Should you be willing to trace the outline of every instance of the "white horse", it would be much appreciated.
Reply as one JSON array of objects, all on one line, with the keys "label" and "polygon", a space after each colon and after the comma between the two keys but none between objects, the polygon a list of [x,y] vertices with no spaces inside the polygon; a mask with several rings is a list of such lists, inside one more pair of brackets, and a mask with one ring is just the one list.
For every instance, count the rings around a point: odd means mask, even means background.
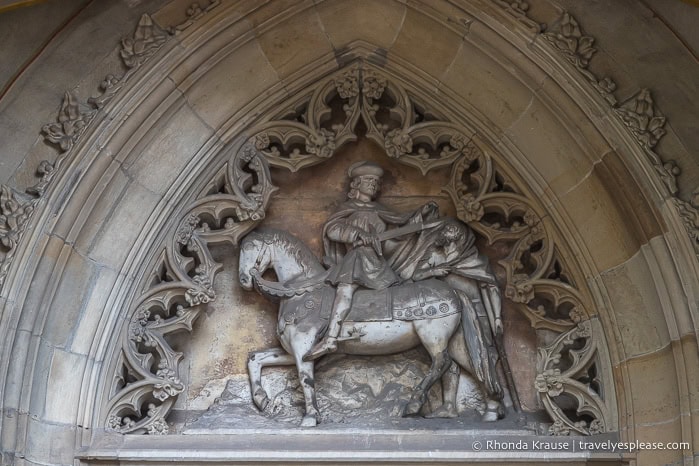
[{"label": "white horse", "polygon": [[[328,324],[328,318],[335,290],[322,282],[327,272],[305,244],[289,233],[271,229],[260,229],[249,234],[240,244],[239,279],[243,289],[252,290],[254,286],[266,297],[280,300],[278,327],[277,331],[281,347],[251,353],[247,362],[254,404],[263,411],[270,401],[261,384],[261,371],[264,366],[296,365],[305,400],[305,414],[300,426],[315,426],[319,420],[314,385],[314,361],[304,361],[303,357],[321,337]],[[352,310],[343,325],[338,344],[338,353],[360,355],[381,355],[397,353],[422,345],[431,357],[432,362],[428,373],[415,389],[403,411],[404,416],[417,415],[425,402],[429,388],[443,376],[444,401],[442,407],[432,413],[430,417],[455,417],[459,366],[473,375],[461,325],[463,306],[471,306],[469,298],[462,293],[458,293],[442,280],[431,279],[390,288],[394,298],[388,300],[385,294],[373,290],[359,291],[353,301],[353,310],[364,301],[368,306],[381,307],[385,315],[385,320],[360,320],[352,317]],[[502,417],[502,389],[488,389],[486,383],[487,409],[483,417],[483,421],[494,421]],[[259,277],[269,268],[273,269],[281,286],[270,287],[268,282]],[[388,303],[393,303],[393,309],[388,309]]]}]

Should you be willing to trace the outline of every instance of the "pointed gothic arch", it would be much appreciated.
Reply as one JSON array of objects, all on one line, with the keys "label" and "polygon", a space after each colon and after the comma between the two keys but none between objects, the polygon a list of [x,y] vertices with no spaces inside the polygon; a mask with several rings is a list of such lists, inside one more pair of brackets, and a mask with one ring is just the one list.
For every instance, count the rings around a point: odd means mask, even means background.
[{"label": "pointed gothic arch", "polygon": [[[667,187],[667,175],[649,155],[651,143],[640,144],[608,102],[609,92],[601,92],[536,31],[512,25],[523,19],[493,3],[473,1],[452,5],[366,3],[367,15],[388,8],[403,16],[402,26],[387,24],[393,31],[358,30],[318,33],[323,8],[299,3],[284,11],[213,3],[214,7],[170,39],[151,22],[141,23],[142,36],[152,47],[135,59],[127,74],[107,91],[79,137],[71,142],[35,211],[8,272],[3,296],[10,304],[13,350],[22,356],[11,362],[6,378],[33,390],[6,393],[6,404],[22,406],[25,412],[43,412],[46,423],[84,427],[79,444],[88,445],[107,420],[111,380],[121,347],[117,335],[127,335],[136,315],[135,304],[149,286],[153,266],[186,218],[186,212],[219,176],[226,161],[265,129],[268,137],[284,140],[278,122],[287,109],[298,111],[314,87],[360,60],[397,83],[422,107],[439,114],[439,131],[430,132],[407,121],[387,144],[388,131],[375,133],[388,152],[425,171],[434,159],[452,165],[472,140],[483,155],[496,160],[529,199],[534,199],[560,244],[602,332],[608,366],[602,371],[616,389],[608,424],[625,439],[639,439],[646,423],[681,415],[693,368],[691,346],[672,344],[694,327],[691,308],[682,296],[692,296],[696,259]],[[648,365],[655,365],[657,377],[678,380],[677,392],[660,391],[646,402],[636,387]],[[472,193],[455,183],[453,196],[463,202],[463,218],[476,222],[480,209],[497,206],[484,201],[487,190]],[[293,37],[299,27],[309,29],[317,46],[290,57],[274,48]],[[303,134],[302,125],[294,124],[313,164],[326,154],[330,133]],[[448,157],[414,158],[407,143],[416,140],[441,145]],[[561,382],[553,367],[541,370],[541,394],[554,393]],[[439,48],[428,55],[419,46],[419,37],[426,30],[434,31]],[[668,412],[656,418],[644,403],[664,403]],[[26,421],[26,439],[42,435],[31,419]],[[684,424],[673,438],[691,439],[692,427]],[[561,343],[556,339],[541,358],[553,359]],[[206,290],[197,298],[172,301],[174,305],[206,301]],[[459,144],[448,131],[457,127],[465,138]],[[79,309],[69,309],[75,295],[83,298]],[[20,424],[8,418],[2,424],[11,431]],[[630,209],[646,215],[629,220],[625,215]],[[186,329],[193,320],[185,316],[176,324]],[[532,293],[513,285],[512,296]],[[236,176],[234,166],[227,176],[232,190]],[[303,165],[290,166],[288,159],[276,163],[295,170]],[[192,221],[188,239],[202,223]],[[635,318],[654,328],[630,325]],[[43,342],[32,341],[30,334],[42,335]],[[638,289],[626,295],[624,284]],[[257,153],[270,147],[259,142]],[[67,392],[71,401],[58,403]],[[75,318],[77,327],[64,325]],[[246,209],[253,220],[256,209]]]}]

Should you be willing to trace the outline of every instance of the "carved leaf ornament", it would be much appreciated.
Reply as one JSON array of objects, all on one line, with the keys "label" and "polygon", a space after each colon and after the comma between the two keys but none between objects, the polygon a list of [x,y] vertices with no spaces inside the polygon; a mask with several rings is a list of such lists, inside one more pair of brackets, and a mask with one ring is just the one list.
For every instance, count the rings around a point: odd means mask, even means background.
[{"label": "carved leaf ornament", "polygon": [[[589,314],[562,258],[539,205],[520,193],[515,184],[504,176],[496,161],[479,147],[466,130],[429,111],[404,88],[363,62],[356,62],[319,83],[314,90],[269,121],[258,126],[251,137],[223,167],[221,188],[211,189],[185,211],[151,278],[150,287],[132,306],[129,326],[122,338],[122,347],[104,425],[110,430],[125,433],[167,434],[165,418],[179,395],[186,389],[178,372],[182,354],[171,349],[167,335],[180,330],[191,331],[194,322],[205,305],[217,298],[212,285],[221,266],[213,260],[209,245],[224,242],[235,244],[262,220],[275,188],[271,182],[269,167],[280,167],[294,172],[332,157],[339,147],[358,138],[355,129],[360,118],[367,128],[366,136],[382,145],[391,159],[426,173],[437,167],[452,166],[451,182],[444,188],[454,202],[458,216],[491,243],[509,244],[509,252],[500,262],[506,273],[505,295],[516,303],[535,329],[543,329],[559,336],[551,343],[540,345],[536,389],[553,423],[550,432],[586,434],[605,431],[610,414],[604,396],[594,388],[602,383],[587,376],[604,362],[600,357],[601,331]],[[559,406],[560,397],[567,397],[565,407]]]}]

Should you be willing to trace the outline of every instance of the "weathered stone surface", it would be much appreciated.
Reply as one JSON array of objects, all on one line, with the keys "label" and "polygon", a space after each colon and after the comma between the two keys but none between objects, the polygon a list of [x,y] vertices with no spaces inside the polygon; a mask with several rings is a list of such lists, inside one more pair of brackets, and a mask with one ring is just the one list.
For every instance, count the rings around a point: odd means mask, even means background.
[{"label": "weathered stone surface", "polygon": [[[149,80],[132,82],[154,92],[153,100],[121,102],[125,123],[120,134],[111,133],[108,119],[119,113],[112,107],[99,142],[111,141],[102,154],[125,162],[124,170],[101,166],[106,176],[83,179],[75,190],[73,186],[88,154],[70,154],[74,163],[63,168],[59,195],[41,204],[41,228],[54,229],[82,253],[92,247],[93,257],[115,269],[139,266],[123,262],[129,251],[157,246],[136,244],[136,239],[167,185],[200,146],[188,146],[186,133],[205,139],[201,130],[222,128],[227,120],[256,97],[280,91],[278,71],[286,77],[314,57],[342,47],[354,37],[389,47],[387,67],[396,65],[389,58],[406,58],[420,72],[443,78],[445,92],[458,91],[499,128],[511,130],[506,134],[541,174],[554,202],[574,221],[567,229],[575,232],[584,254],[576,258],[587,272],[601,271],[612,302],[596,303],[611,310],[607,322],[618,322],[628,355],[647,354],[631,360],[630,399],[619,412],[634,415],[639,440],[690,439],[696,433],[696,345],[694,335],[696,285],[694,260],[677,247],[672,211],[659,200],[668,194],[650,189],[653,170],[629,155],[629,150],[588,101],[570,101],[566,91],[587,83],[560,71],[555,62],[561,57],[535,57],[519,30],[497,16],[481,15],[465,39],[477,45],[483,56],[456,51],[463,37],[444,26],[450,6],[394,2],[363,2],[349,12],[343,3],[309,2],[223,3],[220,11],[252,14],[242,22],[229,16],[226,32],[208,42],[225,19],[216,17],[201,34],[194,28],[173,39],[176,52],[162,64],[175,70],[157,90]],[[47,400],[48,374],[60,381],[65,365],[58,359],[74,357],[53,344],[64,345],[81,354],[90,350],[90,338],[106,338],[97,327],[100,316],[89,311],[103,308],[115,277],[113,270],[102,269],[93,287],[85,286],[87,275],[75,274],[72,258],[61,271],[69,248],[56,236],[49,241],[37,233],[25,246],[43,258],[21,262],[20,274],[8,294],[22,301],[11,306],[21,311],[19,334],[3,334],[14,346],[3,397],[3,410],[22,404],[19,426],[3,412],[2,450],[13,451],[18,438],[18,464],[73,464],[74,439],[62,431],[31,427],[26,436],[21,423],[45,411],[58,418],[71,416],[71,411],[53,411]],[[144,9],[156,9],[162,2],[96,2],[61,33],[0,102],[0,183],[11,179],[16,186],[33,185],[35,164],[54,152],[37,138],[40,126],[53,119],[64,90],[77,88],[81,103],[90,95],[110,64],[118,63],[118,38],[132,34],[135,21]],[[649,86],[668,120],[668,133],[658,145],[659,152],[676,157],[682,170],[679,193],[686,200],[699,182],[699,170],[690,150],[696,145],[697,112],[690,104],[696,95],[696,61],[679,43],[673,32],[652,15],[651,6],[624,0],[617,3],[599,2],[582,9],[577,2],[562,0],[560,6],[571,8],[600,47],[590,68],[607,72],[617,80],[620,101]],[[225,312],[259,313],[259,303],[224,298],[198,325],[210,325],[197,343],[188,380],[203,392],[201,378],[244,373],[244,352],[230,355],[216,345],[234,329]],[[280,175],[284,199],[269,211],[269,224],[283,225],[283,214],[306,202],[287,227],[310,238],[313,249],[320,252],[317,227],[345,189],[330,180],[341,180],[341,172],[317,167],[311,173],[327,176],[317,183],[316,196],[306,196],[297,178]],[[438,195],[438,177],[415,180],[400,173],[386,183],[393,193],[386,198],[402,209]],[[273,317],[263,311],[250,327],[236,334],[244,339],[235,350],[272,343]],[[287,29],[256,31],[274,38],[269,49],[277,70],[254,41],[229,55],[231,41],[258,26],[274,29],[280,21]],[[163,111],[176,96],[175,82],[204,122],[191,115],[166,122]],[[676,452],[641,452],[638,464],[663,464],[682,460]],[[526,380],[524,364],[532,355],[531,346],[510,345],[521,380]],[[528,14],[550,23],[557,10],[550,2],[534,2]],[[684,335],[681,361],[665,355],[666,341]],[[65,384],[68,399],[75,400],[78,379],[95,376],[78,369],[74,379]],[[309,32],[324,46],[305,50],[302,36]],[[298,36],[284,53],[277,53],[274,43]],[[158,175],[152,160],[160,158],[167,164],[167,176]],[[79,315],[67,308],[71,293],[84,311]],[[643,252],[648,262],[639,261],[638,248],[649,241],[657,245]],[[529,100],[526,89],[538,88],[542,103]],[[291,22],[316,15],[321,16],[300,28]],[[242,112],[251,122],[257,109],[253,103]],[[204,353],[210,349],[222,362],[217,367]],[[414,183],[416,195],[406,200],[407,184]],[[447,197],[438,197],[443,211],[452,208]],[[127,312],[123,302],[104,312]],[[4,310],[2,328],[14,331]],[[60,202],[70,194],[72,204],[64,210]],[[32,280],[26,300],[24,294],[27,277]],[[64,339],[71,332],[87,338]],[[83,185],[99,179],[94,190]],[[198,410],[195,399],[184,407]],[[197,178],[193,184],[199,186],[209,181]],[[235,273],[220,278],[230,283]],[[104,315],[113,323],[120,317]],[[75,214],[84,204],[86,213]],[[625,383],[620,372],[616,383]]]},{"label": "weathered stone surface", "polygon": [[533,91],[508,70],[503,64],[498,63],[484,51],[480,50],[469,41],[464,41],[461,45],[452,64],[441,79],[444,86],[451,92],[455,92],[467,103],[472,106],[489,121],[493,123],[494,127],[489,129],[497,133],[502,132],[518,119],[531,103],[533,96]]},{"label": "weathered stone surface", "polygon": [[631,358],[648,353],[652,353],[668,346],[670,342],[670,338],[661,303],[655,290],[656,286],[643,254],[639,253],[623,264],[608,271],[602,273],[602,279],[610,299],[619,331],[622,339],[619,343],[627,357]]},{"label": "weathered stone surface", "polygon": [[68,348],[73,355],[88,355],[95,351],[99,342],[96,337],[100,332],[100,325],[105,318],[107,300],[117,280],[117,273],[103,266],[97,270],[91,278],[90,287],[82,297],[80,305],[75,305],[81,309],[79,317],[73,324],[73,330]]},{"label": "weathered stone surface", "polygon": [[175,179],[184,172],[189,162],[196,157],[198,152],[213,133],[190,109],[187,105],[183,105],[174,112],[168,114],[167,121],[163,122],[163,127],[156,126],[152,131],[151,141],[144,147],[138,151],[138,156],[124,167],[129,176],[143,186],[156,193],[163,195],[173,187]]},{"label": "weathered stone surface", "polygon": [[141,229],[145,224],[159,201],[160,197],[138,184],[131,182],[118,205],[99,233],[89,253],[89,258],[114,270],[120,270],[124,260],[129,253],[134,241],[141,233]]},{"label": "weathered stone surface", "polygon": [[291,17],[292,21],[286,21],[274,27],[258,36],[259,45],[268,61],[282,80],[309,63],[324,55],[332,52],[332,45],[324,31],[319,17],[315,9],[307,9]]},{"label": "weathered stone surface", "polygon": [[279,79],[276,72],[267,59],[257,41],[252,41],[245,44],[217,63],[186,90],[185,96],[193,109],[208,126],[216,129],[236,111],[242,108],[256,97],[273,86]]},{"label": "weathered stone surface", "polygon": [[83,381],[82,377],[76,377],[76,374],[81,374],[85,371],[87,360],[85,356],[67,352],[56,348],[52,354],[52,359],[48,379],[49,390],[46,397],[44,418],[47,422],[70,425],[76,422],[77,413],[76,408],[80,403],[80,394]]},{"label": "weathered stone surface", "polygon": [[408,8],[399,33],[389,53],[389,58],[395,54],[396,56],[410,61],[410,57],[420,56],[420,67],[435,78],[440,78],[452,63],[458,51],[462,37],[450,30],[443,27],[436,22],[410,8]]},{"label": "weathered stone surface", "polygon": [[389,50],[395,41],[400,29],[407,11],[406,6],[396,2],[384,2],[372,0],[360,0],[349,3],[341,0],[333,0],[317,3],[316,8],[321,19],[323,30],[327,35],[335,50],[340,50],[355,40],[362,40],[384,50]]},{"label": "weathered stone surface", "polygon": [[599,158],[602,154],[589,154],[583,151],[573,137],[561,126],[558,115],[537,98],[531,100],[529,106],[511,126],[506,129],[505,133],[509,140],[522,151],[527,161],[535,167],[548,185],[548,189],[558,196],[562,196],[578,185],[592,168],[594,161]]},{"label": "weathered stone surface", "polygon": [[66,245],[61,252],[60,262],[62,266],[60,272],[64,284],[59,286],[57,292],[52,298],[52,312],[47,313],[46,321],[42,334],[43,339],[54,346],[65,348],[71,340],[75,325],[79,320],[82,312],[86,312],[85,308],[86,300],[76,299],[76,296],[89,296],[95,280],[99,273],[99,265],[75,252],[70,246]]},{"label": "weathered stone surface", "polygon": [[[679,392],[676,384],[677,374],[672,350],[669,346],[657,352],[629,360],[628,365],[629,382],[632,388],[632,402],[634,406],[634,422],[637,427],[649,424],[667,423],[676,420],[680,412]],[[643,387],[639,390],[635,387]]]},{"label": "weathered stone surface", "polygon": [[616,199],[609,191],[610,187],[607,186],[593,173],[560,197],[566,208],[566,212],[572,221],[574,230],[580,232],[581,239],[593,260],[595,268],[599,271],[607,270],[623,263],[639,251],[640,245],[623,220],[628,214],[619,210]]}]

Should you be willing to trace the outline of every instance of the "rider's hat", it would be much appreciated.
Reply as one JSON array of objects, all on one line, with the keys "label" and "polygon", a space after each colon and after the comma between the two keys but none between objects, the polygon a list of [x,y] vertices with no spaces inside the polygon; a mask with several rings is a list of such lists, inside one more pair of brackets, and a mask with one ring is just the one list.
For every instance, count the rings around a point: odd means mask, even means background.
[{"label": "rider's hat", "polygon": [[364,161],[360,161],[350,166],[348,170],[348,174],[350,178],[353,178],[361,176],[371,175],[381,177],[384,172],[382,168],[378,165],[372,162]]}]

